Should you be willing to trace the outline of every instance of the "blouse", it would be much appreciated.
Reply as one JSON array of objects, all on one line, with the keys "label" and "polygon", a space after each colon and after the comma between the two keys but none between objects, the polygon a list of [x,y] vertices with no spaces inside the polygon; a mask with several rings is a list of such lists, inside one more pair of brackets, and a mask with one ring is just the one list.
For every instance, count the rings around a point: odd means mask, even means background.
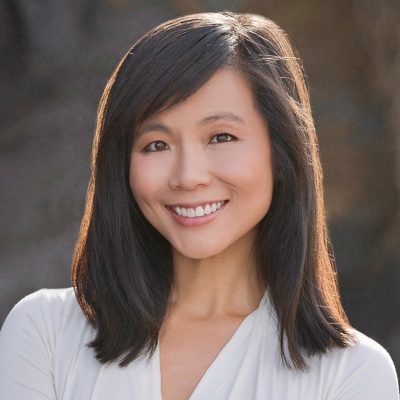
[{"label": "blouse", "polygon": [[[138,358],[125,367],[120,367],[117,362],[102,364],[96,360],[94,350],[86,346],[97,334],[83,314],[77,302],[73,288],[60,289],[42,289],[27,296],[17,303],[6,319],[0,332],[0,400],[9,400],[162,400],[160,370],[159,343],[151,359],[144,355]],[[257,309],[245,317],[204,374],[189,400],[318,400],[399,400],[398,382],[394,364],[386,350],[374,340],[355,330],[356,344],[344,349],[335,348],[324,354],[314,355],[308,359],[309,371],[301,372],[285,367],[281,361],[277,319],[267,292],[266,291]]]}]

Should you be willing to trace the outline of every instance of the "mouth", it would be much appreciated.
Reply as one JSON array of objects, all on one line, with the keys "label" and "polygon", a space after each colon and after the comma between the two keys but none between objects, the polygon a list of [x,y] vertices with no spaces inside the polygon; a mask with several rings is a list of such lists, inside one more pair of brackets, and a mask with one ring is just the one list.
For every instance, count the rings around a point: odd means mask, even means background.
[{"label": "mouth", "polygon": [[220,200],[220,201],[208,203],[194,207],[172,206],[166,206],[175,221],[179,223],[180,225],[188,227],[200,225],[207,223],[215,219],[225,208],[229,200]]},{"label": "mouth", "polygon": [[197,218],[209,215],[215,213],[226,205],[230,200],[221,200],[219,201],[214,201],[206,203],[199,204],[193,205],[186,204],[170,206],[165,206],[175,214],[187,218]]}]

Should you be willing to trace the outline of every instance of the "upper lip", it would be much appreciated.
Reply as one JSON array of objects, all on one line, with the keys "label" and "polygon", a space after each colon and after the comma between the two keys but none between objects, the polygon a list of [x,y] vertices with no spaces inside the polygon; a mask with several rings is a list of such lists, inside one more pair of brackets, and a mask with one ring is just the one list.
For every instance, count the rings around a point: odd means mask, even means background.
[{"label": "upper lip", "polygon": [[170,207],[178,207],[191,208],[195,208],[198,206],[202,206],[208,204],[216,203],[221,202],[228,202],[229,200],[220,199],[218,200],[204,201],[193,203],[183,203],[169,204],[165,206]]}]

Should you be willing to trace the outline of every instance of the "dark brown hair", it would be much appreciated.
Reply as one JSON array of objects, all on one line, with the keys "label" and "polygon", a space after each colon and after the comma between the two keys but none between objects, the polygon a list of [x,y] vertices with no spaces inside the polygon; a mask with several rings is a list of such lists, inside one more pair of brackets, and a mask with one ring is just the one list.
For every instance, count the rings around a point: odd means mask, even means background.
[{"label": "dark brown hair", "polygon": [[279,321],[281,354],[286,365],[300,370],[307,368],[307,356],[325,352],[334,347],[346,347],[352,338],[348,330],[349,325],[339,299],[335,268],[326,228],[320,160],[308,94],[301,65],[286,34],[271,20],[257,15],[222,12],[189,15],[166,22],[147,33],[128,51],[110,78],[100,102],[92,159],[92,175],[89,185],[85,211],[72,265],[72,280],[81,309],[96,329],[97,336],[90,344],[100,362],[118,361],[123,367],[144,353],[151,355],[156,348],[159,331],[166,313],[167,302],[173,281],[173,268],[170,244],[145,218],[132,195],[128,182],[130,153],[136,129],[149,116],[182,102],[208,81],[217,70],[224,67],[235,68],[250,82],[259,110],[268,123],[272,148],[274,183],[272,205],[259,224],[256,245],[256,260],[259,275],[267,287]]}]

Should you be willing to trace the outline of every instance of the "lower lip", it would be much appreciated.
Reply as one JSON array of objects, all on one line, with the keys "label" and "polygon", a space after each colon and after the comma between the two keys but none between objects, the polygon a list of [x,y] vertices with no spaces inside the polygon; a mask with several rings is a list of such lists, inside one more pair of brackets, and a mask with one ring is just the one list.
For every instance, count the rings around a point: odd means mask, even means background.
[{"label": "lower lip", "polygon": [[205,224],[215,219],[222,211],[228,203],[228,201],[227,201],[215,212],[207,215],[196,217],[189,218],[187,217],[181,216],[175,213],[171,208],[167,207],[168,211],[172,214],[173,218],[180,224],[186,227],[196,226]]}]

